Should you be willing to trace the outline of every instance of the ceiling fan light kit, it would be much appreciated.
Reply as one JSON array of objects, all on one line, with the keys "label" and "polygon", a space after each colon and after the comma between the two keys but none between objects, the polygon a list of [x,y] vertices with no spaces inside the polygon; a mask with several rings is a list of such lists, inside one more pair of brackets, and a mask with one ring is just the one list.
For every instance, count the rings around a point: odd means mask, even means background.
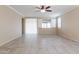
[{"label": "ceiling fan light kit", "polygon": [[47,11],[44,10],[39,10],[43,13]]}]

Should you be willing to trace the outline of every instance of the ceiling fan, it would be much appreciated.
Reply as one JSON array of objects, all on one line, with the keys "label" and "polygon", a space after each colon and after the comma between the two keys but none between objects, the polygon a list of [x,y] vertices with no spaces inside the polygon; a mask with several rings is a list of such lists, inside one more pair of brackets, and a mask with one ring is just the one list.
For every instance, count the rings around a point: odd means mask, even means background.
[{"label": "ceiling fan", "polygon": [[42,5],[38,7],[36,7],[38,11],[39,10],[41,12],[52,12],[51,8],[50,10],[51,6],[48,6]]}]

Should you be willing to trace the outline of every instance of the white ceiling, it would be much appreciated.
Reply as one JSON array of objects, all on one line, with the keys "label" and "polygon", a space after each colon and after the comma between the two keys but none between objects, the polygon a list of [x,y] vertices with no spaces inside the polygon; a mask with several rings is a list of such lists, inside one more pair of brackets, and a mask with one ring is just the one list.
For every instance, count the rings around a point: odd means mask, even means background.
[{"label": "white ceiling", "polygon": [[13,8],[15,10],[21,14],[25,17],[55,17],[60,16],[67,12],[68,12],[77,7],[79,6],[73,5],[51,5],[52,12],[47,12],[43,13],[39,12],[36,12],[36,9],[37,5],[10,5],[9,7]]}]

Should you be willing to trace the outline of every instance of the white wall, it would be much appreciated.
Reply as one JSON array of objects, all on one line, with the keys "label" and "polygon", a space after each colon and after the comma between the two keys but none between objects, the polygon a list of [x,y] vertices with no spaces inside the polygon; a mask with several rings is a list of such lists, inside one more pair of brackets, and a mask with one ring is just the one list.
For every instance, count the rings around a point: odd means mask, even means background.
[{"label": "white wall", "polygon": [[11,9],[5,6],[0,6],[0,46],[8,42],[17,38],[21,36],[21,30],[22,32],[21,27],[21,16],[15,12]]},{"label": "white wall", "polygon": [[67,13],[62,16],[61,17],[62,23],[60,31],[59,29],[59,34],[64,37],[75,41],[79,42],[79,7]]}]

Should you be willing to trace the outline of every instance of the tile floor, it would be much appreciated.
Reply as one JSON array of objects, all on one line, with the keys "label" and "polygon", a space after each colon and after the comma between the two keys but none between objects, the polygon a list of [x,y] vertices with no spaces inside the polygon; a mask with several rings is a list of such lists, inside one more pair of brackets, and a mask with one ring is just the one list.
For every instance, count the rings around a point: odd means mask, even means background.
[{"label": "tile floor", "polygon": [[20,38],[14,40],[0,47],[0,54],[78,54],[79,52],[79,43],[71,40],[65,39],[59,36],[55,35],[27,35],[25,36],[24,36]]}]

